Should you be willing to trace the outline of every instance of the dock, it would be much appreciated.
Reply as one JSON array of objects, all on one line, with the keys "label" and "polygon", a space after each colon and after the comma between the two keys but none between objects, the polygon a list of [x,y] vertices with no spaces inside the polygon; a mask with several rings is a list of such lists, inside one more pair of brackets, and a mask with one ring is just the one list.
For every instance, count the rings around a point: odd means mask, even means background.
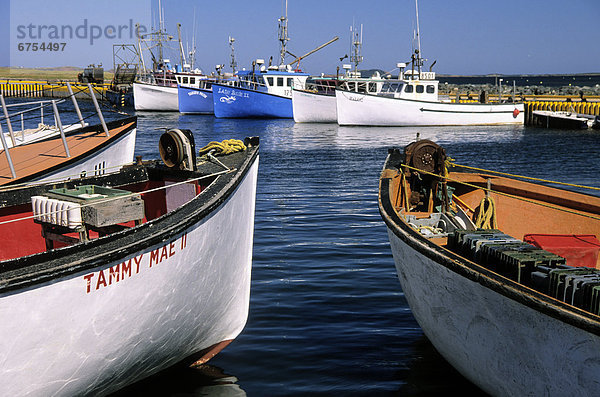
[{"label": "dock", "polygon": [[[0,94],[7,98],[11,97],[32,98],[46,97],[47,98],[64,98],[70,96],[65,82],[61,81],[55,82],[28,80],[22,80],[2,79],[0,82]],[[87,84],[75,82],[69,82],[77,99],[89,99],[89,92]],[[104,84],[93,84],[95,95],[98,100],[105,100],[108,86]]]}]

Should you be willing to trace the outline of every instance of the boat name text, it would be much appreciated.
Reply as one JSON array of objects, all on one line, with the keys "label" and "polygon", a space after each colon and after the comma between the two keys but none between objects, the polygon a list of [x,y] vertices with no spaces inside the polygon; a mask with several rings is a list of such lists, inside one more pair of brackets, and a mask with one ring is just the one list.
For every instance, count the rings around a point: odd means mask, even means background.
[{"label": "boat name text", "polygon": [[[141,273],[158,265],[165,260],[174,256],[177,252],[185,249],[187,244],[187,234],[185,234],[179,239],[168,243],[161,247],[151,251],[129,259],[112,267],[88,274],[83,276],[86,294],[88,294],[98,290],[112,285]],[[147,258],[145,262],[143,258]]]}]

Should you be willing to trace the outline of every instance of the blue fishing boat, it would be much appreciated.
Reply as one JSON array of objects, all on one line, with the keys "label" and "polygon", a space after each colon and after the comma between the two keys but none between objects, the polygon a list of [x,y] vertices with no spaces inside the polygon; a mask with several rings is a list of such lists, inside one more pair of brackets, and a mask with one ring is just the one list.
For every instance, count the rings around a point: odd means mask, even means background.
[{"label": "blue fishing boat", "polygon": [[186,86],[178,85],[178,102],[179,112],[183,114],[213,114],[213,94],[211,84],[207,82],[203,87]]},{"label": "blue fishing boat", "polygon": [[[253,60],[251,71],[242,70],[236,73],[238,79],[226,85],[221,83],[213,83],[213,97],[214,113],[217,118],[293,118],[292,93],[292,88],[303,89],[309,74],[301,71],[299,66],[300,60],[337,40],[337,37],[309,52],[301,56],[295,58],[292,62],[286,63],[285,58],[289,53],[286,49],[286,44],[289,39],[287,33],[287,0],[285,6],[285,16],[279,17],[279,40],[281,44],[279,65],[272,65],[272,58],[268,66],[264,65],[264,59]],[[232,67],[234,62],[232,53]],[[233,41],[230,37],[230,46]]]},{"label": "blue fishing boat", "polygon": [[[293,114],[291,97],[292,87],[303,87],[309,74],[294,70],[289,67],[276,67],[262,68],[257,71],[241,71],[237,73],[238,79],[233,85],[229,85],[218,83],[213,84],[213,99],[214,113],[217,118],[292,118]],[[263,64],[263,60],[256,60],[254,66]]]}]

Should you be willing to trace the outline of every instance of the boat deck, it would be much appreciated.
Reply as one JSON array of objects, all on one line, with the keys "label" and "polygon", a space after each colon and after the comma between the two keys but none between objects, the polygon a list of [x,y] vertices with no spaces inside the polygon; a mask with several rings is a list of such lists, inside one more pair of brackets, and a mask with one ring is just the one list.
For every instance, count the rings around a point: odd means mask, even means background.
[{"label": "boat deck", "polygon": [[75,161],[86,153],[104,145],[117,136],[125,134],[135,122],[133,121],[110,130],[110,137],[107,137],[103,130],[92,130],[67,136],[66,140],[71,157],[68,159],[60,135],[55,138],[10,148],[9,153],[12,160],[17,178],[13,178],[11,172],[5,151],[0,151],[0,186],[24,180],[39,173],[57,168],[66,163]]}]

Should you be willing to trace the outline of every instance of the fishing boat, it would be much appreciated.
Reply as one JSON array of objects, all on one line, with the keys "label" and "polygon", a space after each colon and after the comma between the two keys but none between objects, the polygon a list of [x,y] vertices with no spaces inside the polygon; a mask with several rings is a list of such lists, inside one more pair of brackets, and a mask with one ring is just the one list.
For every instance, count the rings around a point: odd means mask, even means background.
[{"label": "fishing boat", "polygon": [[258,165],[258,138],[232,144],[239,150],[233,154],[219,155],[214,149],[205,151],[204,159],[196,159],[193,136],[189,130],[168,130],[160,139],[160,150],[164,163],[140,160],[118,172],[55,183],[0,190],[0,232],[3,236],[0,255],[0,395],[16,396],[106,395],[175,364],[203,364],[226,346],[243,330],[248,315],[255,201]]},{"label": "fishing boat", "polygon": [[374,94],[351,92],[342,88],[336,90],[336,106],[339,125],[384,126],[432,126],[524,124],[524,103],[463,103],[443,99],[439,94],[439,81],[435,79],[435,71],[422,71],[424,61],[421,54],[417,4],[417,27],[416,36],[418,45],[411,57],[411,69],[404,72],[408,64],[401,62],[397,64],[399,71],[398,78],[385,83],[380,91]]},{"label": "fishing boat", "polygon": [[[128,116],[106,123],[96,99],[92,96],[97,112],[84,118],[77,104],[75,96],[70,94],[79,120],[78,124],[62,125],[57,103],[64,101],[48,100],[33,102],[6,104],[0,94],[0,103],[3,109],[4,117],[0,117],[0,141],[4,150],[0,150],[0,185],[11,185],[78,177],[82,175],[99,175],[116,170],[126,164],[133,162],[136,137],[137,118]],[[30,123],[34,118],[30,111],[40,111],[42,122],[37,124],[37,128],[26,128],[23,122],[20,132],[16,128],[14,119],[26,114]],[[56,124],[52,126],[43,123],[45,109],[51,108],[50,114]],[[91,116],[97,116],[101,123],[90,126],[85,120]],[[32,107],[18,112],[8,113],[13,106],[20,108],[24,105]],[[2,133],[2,123],[6,126],[8,132]]]},{"label": "fishing boat", "polygon": [[[164,58],[163,48],[167,42],[173,40],[173,36],[169,35],[164,26],[164,17],[160,0],[159,1],[159,28],[155,31],[145,34],[138,33],[139,61],[142,71],[133,84],[133,95],[135,111],[179,111],[178,94],[178,85],[200,88],[204,88],[207,77],[200,69],[194,68],[195,44],[187,56],[184,50],[181,35],[181,24],[177,24],[178,36],[178,44],[180,55],[180,64],[172,64],[170,59]],[[152,67],[148,70],[141,50],[143,42],[152,58]]]},{"label": "fishing boat", "polygon": [[548,183],[461,165],[448,158],[443,148],[429,140],[418,140],[401,150],[390,150],[381,174],[379,188],[379,210],[386,225],[397,272],[403,292],[415,318],[430,341],[446,360],[468,379],[490,395],[596,395],[600,380],[600,274],[598,258],[600,227],[600,197],[559,188]]},{"label": "fishing boat", "polygon": [[[293,118],[292,98],[292,86],[303,86],[309,74],[292,70],[288,67],[279,68],[279,67],[262,68],[256,71],[254,67],[252,71],[238,71],[237,76],[237,82],[233,84],[213,83],[213,101],[214,115],[218,118]],[[264,64],[264,60],[259,59],[252,63],[259,66]]]},{"label": "fishing boat", "polygon": [[286,0],[285,9],[285,15],[278,19],[279,24],[280,58],[279,65],[272,65],[272,58],[266,66],[264,59],[257,59],[252,62],[252,69],[239,71],[236,73],[237,81],[228,85],[217,83],[213,85],[213,99],[214,113],[217,118],[293,118],[292,89],[304,87],[309,74],[301,71],[299,65],[301,60],[311,54],[336,41],[338,36],[303,55],[296,57],[292,62],[286,63],[285,58],[288,53],[286,45],[289,40],[287,32],[287,0]]},{"label": "fishing boat", "polygon": [[[303,89],[292,88],[292,100],[294,121],[298,123],[337,123],[337,115],[336,90],[338,88],[346,90],[350,92],[375,94],[380,91],[383,85],[388,80],[383,80],[379,71],[374,71],[372,75],[363,77],[362,72],[358,71],[348,71],[342,76],[333,77],[309,78],[306,82],[306,87]],[[345,69],[349,69],[350,65],[343,65]]]},{"label": "fishing boat", "polygon": [[[342,66],[345,71],[344,75],[326,76],[312,76],[307,79],[304,88],[292,88],[293,117],[296,123],[337,123],[336,94],[336,87],[349,91],[376,94],[381,88],[384,81],[379,71],[375,71],[369,76],[358,70],[358,66],[363,59],[361,54],[362,44],[362,24],[360,31],[353,25],[350,29],[352,46],[350,60],[354,64],[353,71],[350,63]],[[342,57],[340,61],[346,58]]]},{"label": "fishing boat", "polygon": [[178,109],[181,114],[214,114],[212,87],[210,83],[206,83],[203,88],[197,87],[178,85]]}]

